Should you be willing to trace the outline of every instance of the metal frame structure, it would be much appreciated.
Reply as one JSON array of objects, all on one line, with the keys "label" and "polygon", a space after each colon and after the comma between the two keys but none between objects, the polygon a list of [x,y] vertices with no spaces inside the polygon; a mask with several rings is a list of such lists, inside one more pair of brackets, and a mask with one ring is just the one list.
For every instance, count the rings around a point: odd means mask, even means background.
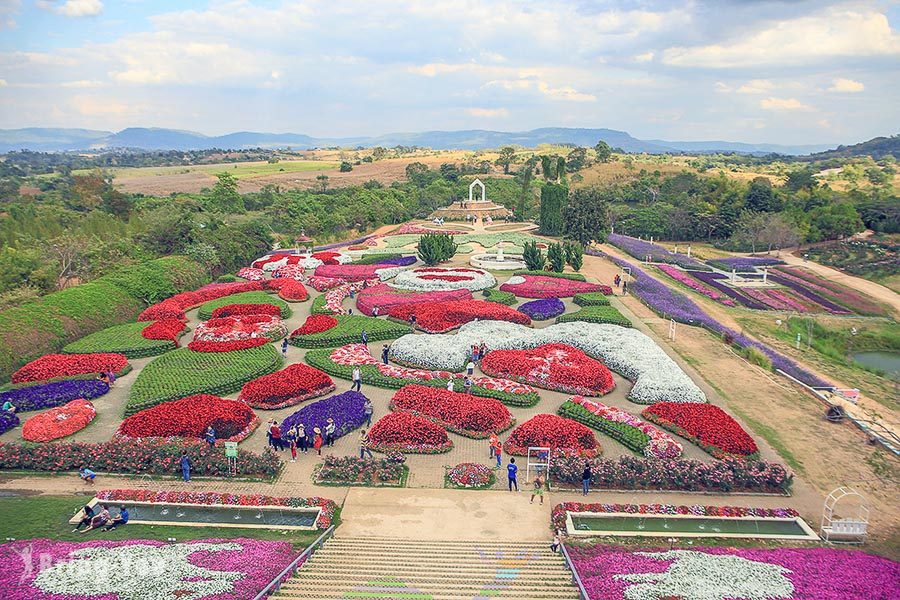
[{"label": "metal frame structure", "polygon": [[[861,544],[865,542],[870,512],[863,496],[853,488],[848,486],[841,486],[831,492],[825,500],[820,528],[820,532],[824,540],[831,543],[854,543]],[[846,517],[835,519],[835,508],[840,502],[849,497],[854,497],[859,500],[855,517]]]}]

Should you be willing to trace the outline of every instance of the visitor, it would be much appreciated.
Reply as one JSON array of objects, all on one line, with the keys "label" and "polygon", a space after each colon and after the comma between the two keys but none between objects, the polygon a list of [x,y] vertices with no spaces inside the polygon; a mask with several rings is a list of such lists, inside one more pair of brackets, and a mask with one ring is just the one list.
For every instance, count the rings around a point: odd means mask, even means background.
[{"label": "visitor", "polygon": [[333,447],[335,439],[336,426],[333,418],[327,418],[325,428],[324,426],[325,445],[329,447]]},{"label": "visitor", "polygon": [[205,439],[211,449],[215,445],[216,437],[216,433],[212,425],[209,425],[205,433]]},{"label": "visitor", "polygon": [[510,492],[511,492],[515,486],[516,493],[519,491],[517,480],[517,474],[518,468],[515,462],[515,458],[511,458],[507,466],[508,476],[508,488]]},{"label": "visitor", "polygon": [[373,315],[374,317],[378,317],[379,315],[379,306],[378,308],[377,306],[373,308]]},{"label": "visitor", "polygon": [[79,471],[79,475],[82,480],[88,483],[93,484],[97,473],[94,472],[86,466],[82,466]]},{"label": "visitor", "polygon": [[120,525],[124,525],[128,523],[129,517],[129,513],[127,507],[124,505],[120,505],[119,510],[120,510],[119,515],[112,519],[109,523],[105,528],[104,531],[110,531],[116,529]]},{"label": "visitor", "polygon": [[482,361],[483,360],[487,353],[487,349],[485,343],[482,341],[479,348],[479,357]]},{"label": "visitor", "polygon": [[446,389],[451,392],[455,391],[454,390],[454,383],[452,378],[449,378],[447,384]]},{"label": "visitor", "polygon": [[294,426],[295,438],[300,449],[303,453],[307,453],[308,451],[307,437],[304,424],[299,423]]},{"label": "visitor", "polygon": [[290,443],[291,461],[292,463],[296,462],[297,454],[297,442],[293,434],[289,435]]},{"label": "visitor", "polygon": [[582,488],[583,494],[585,497],[588,493],[592,477],[592,471],[591,466],[589,461],[585,461],[584,469],[582,475]]},{"label": "visitor", "polygon": [[90,505],[86,505],[81,509],[81,513],[83,516],[72,532],[78,532],[81,527],[84,526],[90,525],[91,522],[95,514],[94,509]]},{"label": "visitor", "polygon": [[411,313],[408,319],[408,322],[411,327],[415,328],[416,324],[416,317],[415,312]]},{"label": "visitor", "polygon": [[351,300],[354,299],[355,295],[355,292],[353,288],[351,287],[349,290],[349,297]]},{"label": "visitor", "polygon": [[535,477],[533,484],[534,488],[531,496],[530,503],[532,503],[535,496],[540,497],[540,504],[543,505],[544,498],[543,497],[543,488],[544,482],[539,472]]},{"label": "visitor", "polygon": [[116,373],[112,371],[108,371],[106,375],[107,381],[110,387],[115,387],[116,377]]},{"label": "visitor", "polygon": [[357,392],[361,392],[361,371],[358,365],[354,367],[352,373],[352,384],[350,389],[353,390],[355,389]]},{"label": "visitor", "polygon": [[466,373],[469,377],[474,375],[475,364],[474,362],[470,360],[468,364],[466,366]]},{"label": "visitor", "polygon": [[383,364],[387,365],[388,363],[389,345],[384,345],[386,346],[383,346],[381,355]]},{"label": "visitor", "polygon": [[363,429],[360,433],[359,437],[359,441],[360,459],[364,459],[364,454],[367,454],[370,459],[374,457],[369,447],[370,443],[369,437],[367,433],[367,429]]},{"label": "visitor", "polygon": [[496,463],[495,470],[500,470],[502,463],[501,461],[502,457],[502,446],[498,437],[493,443],[492,447],[492,451],[496,459]]},{"label": "visitor", "polygon": [[494,449],[497,442],[499,442],[499,437],[496,431],[492,431],[489,438],[489,449],[490,451],[489,458],[493,458],[495,454]]},{"label": "visitor", "polygon": [[188,457],[186,452],[183,452],[180,460],[180,464],[182,472],[183,479],[186,483],[190,481],[190,477],[191,463]]},{"label": "visitor", "polygon": [[271,437],[271,442],[273,447],[280,451],[284,450],[284,447],[282,439],[281,430],[278,425],[277,420],[273,420],[269,430]]},{"label": "visitor", "polygon": [[473,384],[473,383],[472,379],[468,376],[467,375],[464,379],[464,390],[465,394],[470,395]]},{"label": "visitor", "polygon": [[319,427],[314,427],[314,436],[313,447],[316,451],[319,456],[321,456],[321,449],[323,445],[323,439],[321,431]]},{"label": "visitor", "polygon": [[16,412],[16,408],[14,404],[9,400],[7,400],[3,403],[2,407],[2,411],[7,412],[14,413]]},{"label": "visitor", "polygon": [[366,418],[366,426],[370,428],[374,410],[373,406],[370,400],[367,397],[364,404],[364,414]]},{"label": "visitor", "polygon": [[623,281],[622,284],[622,294],[623,296],[627,294],[627,289],[628,285],[627,281]]},{"label": "visitor", "polygon": [[287,355],[288,345],[288,341],[286,337],[282,342],[281,347],[283,359],[286,359]]},{"label": "visitor", "polygon": [[109,385],[109,378],[106,372],[99,372],[96,378],[99,382],[100,381]]},{"label": "visitor", "polygon": [[90,525],[85,529],[78,532],[83,534],[108,524],[111,519],[107,505],[103,504],[102,503],[100,512],[91,520]]},{"label": "visitor", "polygon": [[553,541],[550,547],[553,553],[558,553],[561,544],[559,531],[557,529],[554,533]]},{"label": "visitor", "polygon": [[614,278],[614,284],[618,289],[621,279],[620,277],[617,273]]},{"label": "visitor", "polygon": [[362,344],[367,346],[368,344],[368,336],[367,332],[363,329],[361,333],[361,340]]}]

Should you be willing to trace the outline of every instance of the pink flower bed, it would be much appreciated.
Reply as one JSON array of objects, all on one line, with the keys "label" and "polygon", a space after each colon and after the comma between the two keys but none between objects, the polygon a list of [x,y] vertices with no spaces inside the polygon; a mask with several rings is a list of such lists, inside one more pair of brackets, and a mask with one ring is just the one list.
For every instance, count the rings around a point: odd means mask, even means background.
[{"label": "pink flower bed", "polygon": [[385,265],[347,264],[330,265],[326,264],[316,268],[314,275],[317,277],[322,277],[340,279],[347,281],[358,281],[375,279],[379,279],[379,271],[392,271],[390,267],[386,268]]},{"label": "pink flower bed", "polygon": [[424,302],[440,302],[454,300],[469,300],[473,298],[471,291],[463,289],[429,292],[415,292],[393,288],[386,284],[379,284],[370,287],[360,292],[357,298],[357,307],[360,312],[369,316],[373,316],[374,310],[377,306],[379,315],[387,315],[391,308]]},{"label": "pink flower bed", "polygon": [[371,285],[377,285],[379,281],[377,278],[373,280],[355,281],[342,284],[329,290],[324,294],[325,298],[325,309],[334,314],[343,314],[346,312],[343,308],[342,304],[344,299],[349,296],[351,292],[356,293],[361,291]]},{"label": "pink flower bed", "polygon": [[702,294],[727,306],[735,306],[735,302],[731,299],[715,290],[710,288],[681,270],[671,266],[661,264],[657,266],[662,272],[684,285]]},{"label": "pink flower bed", "polygon": [[690,598],[790,600],[887,600],[900,597],[900,563],[864,552],[821,548],[790,548],[768,549],[744,548],[693,548],[689,550],[650,549],[635,551],[619,547],[599,546],[571,546],[567,548],[591,600],[617,600],[677,598]]},{"label": "pink flower bed", "polygon": [[329,277],[321,277],[313,275],[308,278],[307,283],[319,292],[323,292],[336,287],[345,283],[344,279]]},{"label": "pink flower bed", "polygon": [[462,231],[430,228],[426,228],[419,225],[409,223],[405,223],[398,228],[386,234],[387,236],[409,234],[417,234],[434,233],[436,232],[454,235],[461,235],[466,233]]},{"label": "pink flower bed", "polygon": [[754,289],[748,288],[740,290],[746,295],[758,301],[775,310],[783,310],[796,311],[805,313],[811,310],[807,307],[788,294],[779,290]]},{"label": "pink flower bed", "polygon": [[553,297],[557,298],[572,297],[579,293],[600,292],[610,296],[613,292],[609,286],[556,277],[539,275],[515,275],[499,287],[501,291],[510,292],[519,297],[532,298],[548,298]]}]

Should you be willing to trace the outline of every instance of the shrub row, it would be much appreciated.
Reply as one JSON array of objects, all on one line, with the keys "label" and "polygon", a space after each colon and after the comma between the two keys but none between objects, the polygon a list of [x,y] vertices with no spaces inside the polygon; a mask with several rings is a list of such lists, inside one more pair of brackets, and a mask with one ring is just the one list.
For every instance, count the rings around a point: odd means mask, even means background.
[{"label": "shrub row", "polygon": [[518,270],[513,273],[513,275],[525,275],[544,276],[560,278],[584,282],[586,282],[585,276],[580,273],[571,273],[540,270]]},{"label": "shrub row", "polygon": [[610,301],[607,295],[601,292],[588,292],[586,293],[580,293],[575,295],[573,299],[574,303],[580,306],[606,306],[610,305]]},{"label": "shrub row", "polygon": [[493,302],[509,306],[516,304],[517,300],[516,296],[510,292],[501,291],[498,289],[487,289],[482,292],[487,301]]},{"label": "shrub row", "polygon": [[65,346],[62,351],[67,354],[90,353],[120,353],[131,359],[154,356],[176,348],[176,343],[171,340],[157,340],[144,338],[141,332],[148,326],[148,322],[134,322],[110,327],[89,335]]},{"label": "shrub row", "polygon": [[632,323],[615,308],[611,306],[593,305],[582,307],[578,312],[560,315],[556,320],[557,323],[561,323],[575,321],[581,321],[602,324],[612,324],[627,327],[631,327]]}]

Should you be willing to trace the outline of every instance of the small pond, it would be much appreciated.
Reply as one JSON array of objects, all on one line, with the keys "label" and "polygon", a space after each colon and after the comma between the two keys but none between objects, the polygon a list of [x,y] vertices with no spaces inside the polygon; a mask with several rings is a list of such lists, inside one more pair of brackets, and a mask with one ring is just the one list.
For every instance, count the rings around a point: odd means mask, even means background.
[{"label": "small pond", "polygon": [[[128,501],[109,501],[110,510],[114,517],[118,512],[118,507],[121,503],[127,506],[130,514],[130,522],[192,526],[205,525],[215,525],[227,527],[314,529],[320,508],[263,507],[150,503]],[[90,504],[98,504],[95,499]]]},{"label": "small pond", "polygon": [[585,535],[596,532],[606,535],[635,535],[639,536],[682,535],[688,537],[727,537],[817,539],[815,535],[800,518],[747,518],[647,515],[602,514],[592,513],[570,513],[571,523],[570,534]]},{"label": "small pond", "polygon": [[895,378],[900,371],[900,353],[888,351],[866,351],[864,352],[858,352],[851,355],[853,360],[867,367],[878,369],[885,372],[889,375],[893,374]]}]

